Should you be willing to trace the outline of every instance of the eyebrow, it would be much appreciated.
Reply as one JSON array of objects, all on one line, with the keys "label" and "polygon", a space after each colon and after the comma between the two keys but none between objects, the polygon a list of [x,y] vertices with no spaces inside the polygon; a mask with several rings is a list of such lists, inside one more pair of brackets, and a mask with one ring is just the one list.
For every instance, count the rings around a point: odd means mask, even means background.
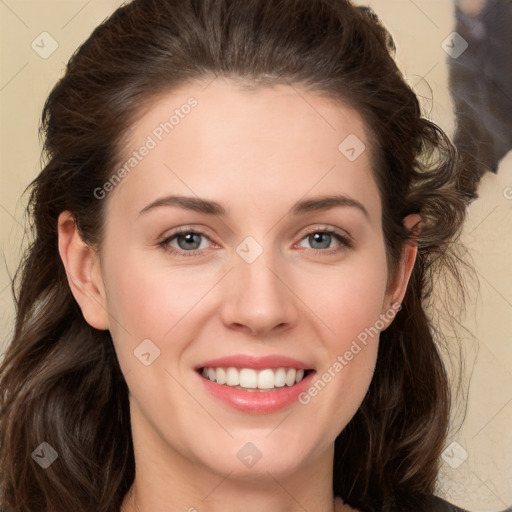
[{"label": "eyebrow", "polygon": [[[203,199],[196,197],[170,195],[155,200],[149,204],[140,211],[139,215],[159,207],[176,207],[205,214],[219,216],[225,216],[229,213],[225,207],[216,201]],[[346,195],[329,195],[309,199],[301,200],[294,204],[290,211],[292,215],[299,215],[312,212],[325,211],[337,207],[352,207],[357,209],[362,212],[367,219],[369,219],[369,213],[362,203]]]}]

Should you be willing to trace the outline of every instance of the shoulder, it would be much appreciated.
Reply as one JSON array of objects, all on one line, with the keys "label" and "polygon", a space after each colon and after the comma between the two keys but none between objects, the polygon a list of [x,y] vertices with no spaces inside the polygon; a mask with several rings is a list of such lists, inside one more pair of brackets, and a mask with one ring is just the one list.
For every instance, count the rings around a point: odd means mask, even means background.
[{"label": "shoulder", "polygon": [[[402,505],[397,505],[401,512],[470,512],[461,508],[460,508],[437,496],[429,494],[420,494],[415,496],[407,501],[408,503],[403,502]],[[365,512],[365,508],[351,508],[338,497],[336,512]]]},{"label": "shoulder", "polygon": [[432,495],[426,495],[425,498],[425,504],[429,506],[428,510],[434,512],[469,512],[466,510],[458,507],[450,503],[439,497]]}]

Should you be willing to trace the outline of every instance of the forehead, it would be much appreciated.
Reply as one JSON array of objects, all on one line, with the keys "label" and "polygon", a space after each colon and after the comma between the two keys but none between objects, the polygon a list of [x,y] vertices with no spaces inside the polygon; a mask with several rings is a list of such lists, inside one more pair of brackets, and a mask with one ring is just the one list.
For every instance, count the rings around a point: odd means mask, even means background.
[{"label": "forehead", "polygon": [[350,194],[368,202],[372,214],[379,217],[380,202],[372,171],[371,140],[361,116],[351,107],[314,93],[308,93],[294,85],[278,85],[271,87],[245,88],[230,80],[218,78],[207,84],[193,83],[160,96],[147,107],[130,129],[128,148],[122,158],[129,175],[116,187],[115,195],[123,195],[128,202],[142,207],[162,192],[201,196],[241,207],[250,203],[261,211],[273,204],[296,201],[299,197],[337,192]]}]

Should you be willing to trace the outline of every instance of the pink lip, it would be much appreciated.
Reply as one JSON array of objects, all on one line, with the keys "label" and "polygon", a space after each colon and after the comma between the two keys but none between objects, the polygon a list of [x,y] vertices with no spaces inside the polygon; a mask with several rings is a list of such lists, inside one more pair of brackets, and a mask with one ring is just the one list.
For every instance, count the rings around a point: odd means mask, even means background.
[{"label": "pink lip", "polygon": [[[237,410],[247,413],[260,414],[268,414],[277,411],[297,402],[299,394],[303,392],[309,387],[316,372],[313,371],[305,377],[301,382],[290,387],[286,386],[269,391],[246,391],[229,386],[218,384],[208,379],[197,373],[206,389],[211,395]],[[215,366],[225,366],[223,365],[218,365],[216,359]],[[286,364],[281,364],[277,366],[287,366]],[[240,367],[248,367],[245,364]],[[226,366],[236,366],[233,364]],[[295,364],[289,366],[295,367]]]},{"label": "pink lip", "polygon": [[205,361],[195,367],[199,377],[206,389],[211,395],[236,409],[247,413],[264,414],[271,413],[286,407],[298,401],[298,395],[310,386],[315,371],[309,374],[299,383],[292,386],[286,386],[267,391],[247,391],[229,386],[217,384],[202,376],[200,372],[201,368],[226,368],[230,367],[241,368],[251,368],[257,370],[270,368],[275,369],[282,367],[309,370],[313,370],[313,365],[304,362],[290,357],[278,355],[271,355],[259,357],[240,354]]},{"label": "pink lip", "polygon": [[206,361],[200,364],[195,367],[196,370],[204,367],[211,368],[221,367],[225,368],[229,367],[242,368],[262,369],[271,368],[276,369],[282,367],[301,369],[313,369],[313,366],[293,358],[277,355],[273,355],[258,357],[240,354]]}]

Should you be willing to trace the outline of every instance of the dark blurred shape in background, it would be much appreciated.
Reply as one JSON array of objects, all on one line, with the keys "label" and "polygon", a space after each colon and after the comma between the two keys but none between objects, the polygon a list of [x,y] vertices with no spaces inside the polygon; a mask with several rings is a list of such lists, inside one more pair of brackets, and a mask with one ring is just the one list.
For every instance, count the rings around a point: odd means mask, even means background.
[{"label": "dark blurred shape in background", "polygon": [[512,147],[512,0],[455,0],[456,32],[465,39],[469,46],[458,58],[449,58],[449,84],[455,110],[456,122],[455,143],[470,170],[472,178],[462,185],[469,198],[477,198],[476,191],[481,177],[487,170],[496,173],[499,162]]}]

